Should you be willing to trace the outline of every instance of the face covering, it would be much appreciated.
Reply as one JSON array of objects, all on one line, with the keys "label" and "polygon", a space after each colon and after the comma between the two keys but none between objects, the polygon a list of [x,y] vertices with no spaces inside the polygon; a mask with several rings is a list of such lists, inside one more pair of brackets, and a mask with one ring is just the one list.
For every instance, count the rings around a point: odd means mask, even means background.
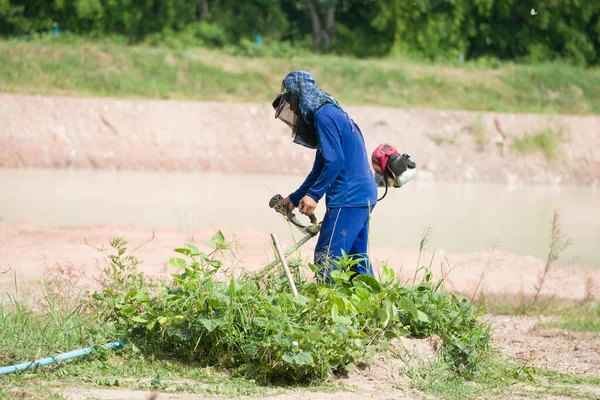
[{"label": "face covering", "polygon": [[272,105],[275,110],[275,118],[280,120],[286,124],[291,130],[291,135],[294,143],[313,149],[317,149],[318,143],[315,126],[311,124],[307,124],[302,115],[299,108],[299,96],[293,92],[287,91],[281,94],[273,101]]},{"label": "face covering", "polygon": [[273,106],[276,111],[276,117],[288,125],[291,129],[294,142],[309,148],[314,149],[318,146],[317,134],[314,124],[314,117],[317,111],[324,105],[329,104],[340,107],[334,98],[317,87],[315,76],[308,72],[304,71],[292,71],[284,79],[282,83],[282,93],[273,101]]}]

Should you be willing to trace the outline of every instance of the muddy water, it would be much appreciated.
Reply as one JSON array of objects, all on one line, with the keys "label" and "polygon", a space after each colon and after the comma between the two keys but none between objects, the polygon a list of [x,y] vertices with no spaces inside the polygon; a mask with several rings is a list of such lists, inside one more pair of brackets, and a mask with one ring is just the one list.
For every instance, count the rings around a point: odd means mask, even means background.
[{"label": "muddy water", "polygon": [[[251,228],[260,232],[290,235],[290,228],[268,206],[269,198],[276,193],[287,194],[300,184],[303,177],[240,175],[91,171],[0,169],[0,220],[8,222],[33,222],[45,225],[131,224],[153,227],[206,228],[232,230]],[[554,209],[559,211],[562,230],[572,241],[572,245],[563,253],[559,262],[600,267],[600,191],[591,188],[538,186],[520,187],[486,184],[463,184],[420,182],[417,178],[402,189],[391,190],[373,213],[372,242],[378,246],[392,246],[402,248],[417,248],[423,232],[430,226],[429,249],[451,252],[487,251],[493,246],[502,250],[543,259],[547,253],[551,220]],[[316,213],[320,217],[325,209],[321,203]]]}]

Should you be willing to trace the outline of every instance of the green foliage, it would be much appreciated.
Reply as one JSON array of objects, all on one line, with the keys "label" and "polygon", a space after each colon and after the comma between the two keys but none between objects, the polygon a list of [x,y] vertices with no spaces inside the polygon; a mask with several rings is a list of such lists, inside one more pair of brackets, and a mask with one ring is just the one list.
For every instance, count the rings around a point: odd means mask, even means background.
[{"label": "green foliage", "polygon": [[514,142],[513,144],[513,148],[522,153],[541,152],[547,159],[552,160],[557,156],[560,140],[560,134],[550,129],[546,129],[534,135],[527,135],[521,139]]},{"label": "green foliage", "polygon": [[596,302],[588,302],[583,304],[579,304],[575,307],[564,308],[564,307],[557,308],[554,312],[559,318],[553,322],[541,325],[541,328],[547,328],[551,327],[574,331],[600,332],[600,303]]},{"label": "green foliage", "polygon": [[321,19],[332,6],[335,15],[331,52],[364,58],[397,54],[412,55],[430,60],[458,60],[460,55],[469,60],[481,59],[485,63],[496,63],[500,60],[511,60],[535,63],[559,59],[577,65],[597,65],[600,60],[600,2],[587,0],[551,0],[543,2],[512,0],[334,0],[330,1],[312,0],[291,1],[273,0],[236,1],[232,0],[206,0],[208,12],[203,11],[200,1],[174,0],[135,1],[131,0],[0,0],[0,36],[14,36],[51,35],[53,23],[57,22],[62,32],[97,36],[118,35],[130,42],[190,43],[224,47],[232,46],[248,50],[247,42],[255,43],[257,35],[273,43],[285,41],[287,46],[305,48],[314,33],[308,3],[312,3]]},{"label": "green foliage", "polygon": [[283,275],[269,277],[244,274],[238,277],[224,271],[224,265],[217,256],[232,250],[219,231],[208,243],[214,250],[208,254],[189,244],[174,250],[183,256],[170,258],[170,265],[182,271],[173,275],[173,281],[162,284],[154,293],[146,286],[134,284],[118,292],[108,288],[94,295],[104,311],[105,318],[115,324],[125,339],[148,352],[173,356],[181,359],[232,370],[236,374],[261,382],[280,383],[308,383],[325,381],[330,374],[364,364],[379,350],[385,350],[393,339],[402,336],[423,338],[437,333],[445,343],[443,353],[454,370],[465,376],[474,373],[489,344],[488,327],[476,320],[480,312],[465,300],[441,291],[441,282],[433,283],[431,274],[425,270],[423,281],[415,286],[404,286],[397,283],[392,269],[386,267],[380,280],[367,276],[358,276],[350,282],[349,259],[338,261],[338,269],[332,273],[335,283],[331,285],[321,285],[308,280],[296,272],[299,297],[293,296]]}]

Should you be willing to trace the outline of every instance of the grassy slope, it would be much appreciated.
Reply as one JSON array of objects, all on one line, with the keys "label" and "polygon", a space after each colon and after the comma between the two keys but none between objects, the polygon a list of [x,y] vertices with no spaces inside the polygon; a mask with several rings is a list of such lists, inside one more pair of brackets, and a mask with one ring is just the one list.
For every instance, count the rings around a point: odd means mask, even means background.
[{"label": "grassy slope", "polygon": [[0,92],[46,94],[228,101],[271,101],[279,90],[282,78],[292,69],[305,69],[315,73],[322,88],[333,94],[346,105],[368,104],[373,105],[518,112],[581,114],[600,113],[600,69],[581,69],[558,64],[527,66],[506,64],[496,69],[486,69],[472,65],[452,66],[429,65],[402,60],[392,59],[358,61],[343,57],[308,55],[291,58],[255,58],[231,56],[223,52],[200,49],[185,51],[122,46],[108,42],[29,42],[13,40],[0,42]]}]

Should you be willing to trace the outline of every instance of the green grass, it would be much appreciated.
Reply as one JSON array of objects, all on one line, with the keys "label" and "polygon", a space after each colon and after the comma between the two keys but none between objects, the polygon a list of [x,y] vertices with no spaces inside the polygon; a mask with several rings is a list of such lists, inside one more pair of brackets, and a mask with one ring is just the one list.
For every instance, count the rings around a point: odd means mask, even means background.
[{"label": "green grass", "polygon": [[600,332],[600,303],[589,303],[580,305],[579,307],[567,309],[560,309],[556,312],[560,317],[559,321],[550,324],[542,325],[542,327],[554,327],[572,331]]},{"label": "green grass", "polygon": [[443,360],[437,359],[425,367],[419,368],[408,368],[405,372],[411,377],[413,386],[438,399],[458,400],[478,398],[495,399],[545,399],[549,396],[563,396],[560,398],[570,398],[596,400],[598,395],[589,392],[589,387],[596,387],[600,382],[600,377],[578,375],[546,370],[526,365],[502,355],[497,354],[485,360],[485,367],[472,379],[468,380],[450,373]]},{"label": "green grass", "polygon": [[541,152],[548,160],[553,160],[556,158],[560,142],[560,133],[557,132],[551,129],[546,129],[534,134],[530,134],[526,135],[521,139],[514,142],[513,146],[518,152],[523,153]]},{"label": "green grass", "polygon": [[478,116],[476,121],[472,128],[472,130],[475,140],[476,144],[482,148],[486,143],[487,141],[487,134],[486,129],[481,116]]},{"label": "green grass", "polygon": [[345,105],[368,105],[519,112],[585,114],[600,113],[600,68],[584,69],[556,63],[531,66],[506,64],[494,69],[472,65],[435,65],[394,58],[361,60],[344,57],[304,54],[281,58],[236,56],[226,52],[199,48],[186,50],[166,48],[130,47],[109,41],[87,41],[81,38],[69,39],[59,41],[47,40],[34,41],[0,40],[0,92],[55,95],[98,96],[243,102],[248,101],[270,102],[279,91],[281,79],[292,69],[304,69],[315,73],[322,88],[333,94]]},{"label": "green grass", "polygon": [[570,331],[591,332],[600,332],[600,303],[592,300],[585,300],[581,301],[547,298],[541,298],[534,302],[533,297],[523,296],[515,296],[507,298],[499,296],[495,296],[487,298],[480,296],[474,303],[488,313],[495,315],[536,316],[542,315],[556,317],[555,322],[540,324],[539,328],[558,328]]},{"label": "green grass", "polygon": [[102,344],[114,341],[115,329],[109,324],[100,324],[85,310],[85,306],[48,292],[40,301],[36,300],[31,304],[32,300],[28,299],[27,303],[14,297],[3,296],[0,300],[0,366],[29,361],[32,358],[41,358],[59,352],[64,352],[96,344]]},{"label": "green grass", "polygon": [[[129,346],[116,352],[111,350],[95,353],[87,357],[54,364],[34,371],[2,377],[5,390],[16,387],[33,388],[44,386],[49,389],[46,397],[51,398],[53,392],[59,394],[62,388],[127,388],[133,390],[155,390],[167,393],[190,393],[230,397],[258,395],[267,393],[274,394],[281,392],[281,388],[268,388],[246,379],[232,377],[227,373],[203,366],[158,358],[143,354],[133,346]],[[319,386],[323,390],[332,390],[333,386]]]}]

